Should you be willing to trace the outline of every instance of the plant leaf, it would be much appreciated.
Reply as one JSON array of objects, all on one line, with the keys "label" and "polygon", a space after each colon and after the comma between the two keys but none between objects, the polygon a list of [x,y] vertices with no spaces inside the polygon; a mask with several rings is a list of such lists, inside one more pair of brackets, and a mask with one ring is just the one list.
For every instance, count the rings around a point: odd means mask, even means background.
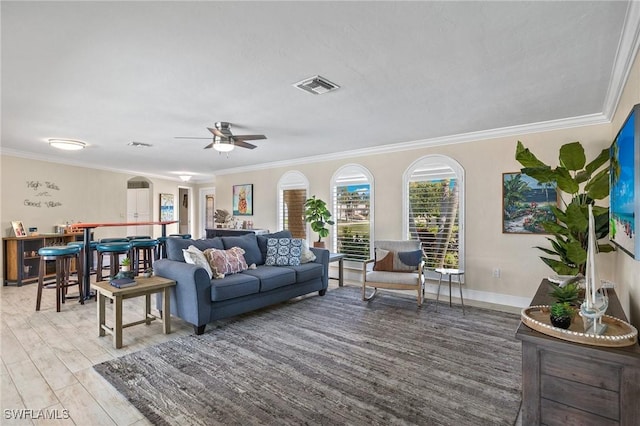
[{"label": "plant leaf", "polygon": [[526,167],[521,169],[521,173],[522,173],[535,179],[540,183],[555,182],[555,177],[554,172],[548,165],[543,167]]},{"label": "plant leaf", "polygon": [[561,166],[560,166],[555,169],[554,173],[558,188],[562,189],[561,190],[570,194],[575,194],[579,191],[579,186],[575,179],[572,177],[567,169]]},{"label": "plant leaf", "polygon": [[598,252],[602,253],[606,253],[610,252],[615,251],[615,248],[611,245],[607,243],[603,244],[598,244]]},{"label": "plant leaf", "polygon": [[594,176],[585,186],[585,190],[590,198],[594,199],[601,199],[606,198],[609,194],[609,169],[603,169]]},{"label": "plant leaf", "polygon": [[586,262],[587,254],[586,250],[584,249],[579,241],[571,241],[567,246],[567,257],[573,264],[578,265]]},{"label": "plant leaf", "polygon": [[605,147],[601,152],[596,158],[585,166],[585,171],[591,174],[609,160],[609,149]]},{"label": "plant leaf", "polygon": [[527,147],[526,149],[520,140],[517,143],[515,159],[524,167],[543,168],[550,168],[536,157]]},{"label": "plant leaf", "polygon": [[582,209],[579,205],[572,202],[572,203],[567,206],[567,219],[566,224],[569,229],[574,232],[586,232],[588,228],[588,220],[585,214]]},{"label": "plant leaf", "polygon": [[559,160],[561,165],[568,170],[575,171],[582,170],[586,162],[586,158],[584,150],[580,142],[574,142],[563,145],[560,149],[559,154]]},{"label": "plant leaf", "polygon": [[576,275],[578,271],[578,268],[572,267],[561,262],[557,260],[543,257],[540,257],[543,261],[546,264],[559,275]]}]

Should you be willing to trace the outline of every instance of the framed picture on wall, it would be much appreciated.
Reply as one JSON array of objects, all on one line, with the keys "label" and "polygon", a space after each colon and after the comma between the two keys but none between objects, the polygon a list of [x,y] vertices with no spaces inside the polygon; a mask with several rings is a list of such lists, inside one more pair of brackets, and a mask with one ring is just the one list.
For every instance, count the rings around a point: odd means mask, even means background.
[{"label": "framed picture on wall", "polygon": [[21,237],[26,236],[26,233],[23,225],[21,221],[13,221],[11,222],[14,233],[16,237]]},{"label": "framed picture on wall", "polygon": [[503,173],[502,183],[503,187],[502,233],[533,234],[548,234],[540,224],[545,221],[555,221],[555,216],[550,207],[558,205],[558,195],[555,183],[539,183],[536,179],[518,172],[512,173]]},{"label": "framed picture on wall", "polygon": [[160,193],[160,221],[170,221],[174,220],[174,194],[164,194]]},{"label": "framed picture on wall", "polygon": [[253,215],[253,184],[244,184],[242,185],[233,185],[233,216],[249,216]]}]

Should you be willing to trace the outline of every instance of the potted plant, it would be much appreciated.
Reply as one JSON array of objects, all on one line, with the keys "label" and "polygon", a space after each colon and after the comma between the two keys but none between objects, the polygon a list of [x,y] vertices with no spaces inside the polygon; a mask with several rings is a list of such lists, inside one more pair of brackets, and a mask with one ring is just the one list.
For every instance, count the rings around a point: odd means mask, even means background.
[{"label": "potted plant", "polygon": [[314,232],[318,233],[319,237],[317,241],[314,243],[314,247],[320,247],[324,249],[325,245],[321,238],[327,237],[329,233],[329,229],[324,226],[329,225],[333,225],[335,222],[329,218],[331,218],[331,213],[327,208],[326,204],[323,200],[319,199],[314,195],[313,197],[306,200],[304,216],[306,222],[311,224],[311,227]]},{"label": "potted plant", "polygon": [[[559,151],[559,166],[552,168],[541,161],[518,140],[515,158],[523,167],[520,172],[535,179],[542,184],[554,183],[558,190],[569,194],[569,203],[563,198],[560,207],[552,207],[554,219],[540,222],[545,231],[554,237],[548,239],[552,248],[536,247],[545,253],[558,258],[541,257],[541,259],[559,275],[584,275],[587,255],[588,233],[588,205],[609,196],[609,168],[605,167],[598,171],[609,159],[608,149],[603,149],[595,159],[587,164],[584,149],[579,141],[562,145]],[[598,240],[607,237],[609,229],[608,225],[609,207],[593,206],[595,222],[595,233]],[[598,244],[599,252],[609,252],[614,249],[610,244]]]},{"label": "potted plant", "polygon": [[549,283],[552,289],[550,295],[555,299],[557,303],[569,303],[570,305],[577,306],[580,292],[580,285],[576,282],[571,282],[562,287],[557,284],[553,283]]},{"label": "potted plant", "polygon": [[127,272],[130,271],[131,263],[131,261],[129,257],[125,257],[121,262],[121,269],[123,272]]},{"label": "potted plant", "polygon": [[574,307],[567,302],[558,303],[553,304],[550,309],[550,320],[552,325],[559,328],[566,329],[570,327],[572,320],[575,315],[576,311]]},{"label": "potted plant", "polygon": [[150,267],[144,270],[146,271],[143,272],[143,276],[147,278],[150,278],[153,274],[153,268]]}]

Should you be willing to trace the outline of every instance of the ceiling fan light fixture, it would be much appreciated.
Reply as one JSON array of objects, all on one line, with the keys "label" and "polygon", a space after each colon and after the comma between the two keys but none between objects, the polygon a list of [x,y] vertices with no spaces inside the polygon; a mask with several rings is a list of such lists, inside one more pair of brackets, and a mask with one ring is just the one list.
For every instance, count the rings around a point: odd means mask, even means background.
[{"label": "ceiling fan light fixture", "polygon": [[178,177],[182,180],[180,181],[186,182],[191,181],[189,180],[193,177],[190,175],[181,175]]},{"label": "ceiling fan light fixture", "polygon": [[81,141],[68,139],[48,139],[49,145],[55,148],[63,150],[80,150],[86,147],[87,145],[86,143]]},{"label": "ceiling fan light fixture", "polygon": [[224,142],[223,142],[221,138],[217,137],[214,137],[214,142],[213,147],[216,151],[221,152],[229,152],[233,150],[234,149],[234,145],[232,141]]}]

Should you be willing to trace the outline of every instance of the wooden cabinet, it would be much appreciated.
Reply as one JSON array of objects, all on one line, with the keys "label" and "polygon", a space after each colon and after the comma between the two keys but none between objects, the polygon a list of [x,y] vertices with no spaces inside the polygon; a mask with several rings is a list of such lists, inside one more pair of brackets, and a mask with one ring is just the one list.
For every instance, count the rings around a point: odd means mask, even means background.
[{"label": "wooden cabinet", "polygon": [[[640,418],[640,345],[614,348],[586,345],[558,339],[533,330],[521,323],[515,335],[522,342],[522,390],[523,396],[522,425],[637,425]],[[547,280],[543,280],[530,305],[549,305],[552,301],[549,295],[550,288]],[[609,306],[607,314],[626,321],[626,317],[615,292],[609,289]]]},{"label": "wooden cabinet", "polygon": [[[11,237],[3,238],[3,248],[4,258],[3,273],[5,286],[11,283],[21,286],[24,283],[37,282],[39,274],[40,258],[37,253],[40,248],[46,246],[65,245],[69,242],[73,241],[82,240],[82,233],[69,233],[65,234],[43,234],[38,236],[18,237]],[[55,267],[54,262],[47,262],[46,278],[51,278],[55,277]]]}]

